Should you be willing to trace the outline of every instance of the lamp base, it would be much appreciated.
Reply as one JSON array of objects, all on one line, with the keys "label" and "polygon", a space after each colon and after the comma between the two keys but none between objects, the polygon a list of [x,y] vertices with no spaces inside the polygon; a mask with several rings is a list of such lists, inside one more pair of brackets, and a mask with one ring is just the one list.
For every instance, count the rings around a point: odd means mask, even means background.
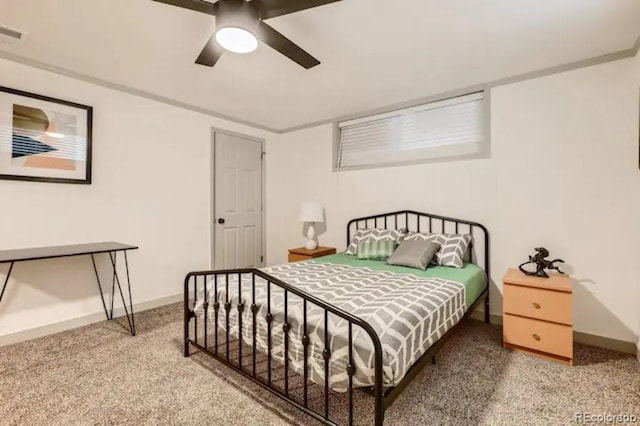
[{"label": "lamp base", "polygon": [[315,240],[315,234],[314,223],[310,222],[308,227],[307,234],[307,241],[305,244],[305,248],[308,250],[314,250],[316,249],[318,245],[316,241]]}]

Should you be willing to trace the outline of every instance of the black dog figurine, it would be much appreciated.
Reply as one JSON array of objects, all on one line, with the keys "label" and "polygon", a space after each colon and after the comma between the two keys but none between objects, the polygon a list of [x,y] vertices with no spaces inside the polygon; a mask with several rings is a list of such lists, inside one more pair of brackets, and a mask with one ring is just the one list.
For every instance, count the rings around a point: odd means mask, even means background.
[{"label": "black dog figurine", "polygon": [[[545,271],[545,269],[557,270],[560,274],[565,274],[553,263],[565,263],[562,259],[548,260],[545,258],[549,256],[548,250],[543,247],[538,247],[540,248],[535,248],[536,252],[535,256],[529,256],[529,261],[522,263],[519,267],[520,271],[527,275],[540,277],[549,278],[549,276]],[[534,272],[529,271],[523,268],[523,266],[532,263],[536,263],[536,271]]]}]

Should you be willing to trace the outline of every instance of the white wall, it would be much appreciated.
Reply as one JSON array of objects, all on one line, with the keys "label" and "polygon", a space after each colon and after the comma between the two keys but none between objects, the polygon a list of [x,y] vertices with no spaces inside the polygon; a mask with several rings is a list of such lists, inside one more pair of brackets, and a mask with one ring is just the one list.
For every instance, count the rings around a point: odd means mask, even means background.
[{"label": "white wall", "polygon": [[[496,88],[492,92],[492,157],[485,160],[439,163],[336,173],[332,172],[332,127],[327,125],[278,136],[0,59],[0,84],[94,106],[94,183],[90,186],[0,181],[0,247],[10,248],[102,240],[118,240],[140,245],[141,249],[130,256],[135,304],[180,294],[184,273],[210,264],[210,128],[214,126],[269,139],[267,159],[267,262],[285,262],[287,249],[304,243],[298,212],[300,200],[318,200],[326,207],[327,229],[320,237],[321,244],[345,248],[345,224],[352,217],[406,208],[471,219],[486,224],[492,234],[493,282],[501,292],[500,278],[505,269],[519,263],[540,243],[569,262],[576,282],[574,305],[576,330],[634,342],[640,328],[640,280],[637,218],[640,214],[638,155],[638,87],[640,83],[640,57]],[[0,336],[102,312],[89,259],[72,258],[17,264],[0,308]],[[492,312],[501,313],[501,297],[493,291]],[[108,266],[104,259],[99,264],[108,283]],[[8,266],[0,265],[1,281]]]},{"label": "white wall", "polygon": [[336,173],[332,172],[332,126],[326,125],[275,137],[270,143],[267,158],[267,184],[268,262],[285,262],[287,249],[303,244],[304,236],[297,215],[302,199],[318,200],[326,207],[327,231],[319,236],[321,244],[345,249],[345,224],[350,218],[400,209],[412,209],[478,221],[489,228],[492,240],[492,313],[501,313],[501,278],[507,268],[517,266],[539,245],[547,247],[552,255],[564,258],[570,265],[575,283],[574,312],[575,330],[635,343],[638,332],[639,230],[637,224],[640,211],[640,171],[638,167],[638,92],[633,59],[628,59],[495,88],[491,93],[492,154],[490,159],[426,164]]},{"label": "white wall", "polygon": [[[94,106],[93,157],[93,184],[89,186],[24,182],[0,180],[0,249],[111,240],[139,245],[141,249],[130,254],[134,304],[180,294],[185,274],[191,270],[206,268],[210,263],[211,157],[211,126],[263,137],[269,136],[257,130],[11,62],[0,59],[0,85]],[[0,336],[45,325],[103,312],[90,259],[86,257],[15,264],[5,297],[0,305]],[[105,284],[111,284],[106,258],[99,263]],[[0,265],[0,280],[4,281],[8,265]]]}]

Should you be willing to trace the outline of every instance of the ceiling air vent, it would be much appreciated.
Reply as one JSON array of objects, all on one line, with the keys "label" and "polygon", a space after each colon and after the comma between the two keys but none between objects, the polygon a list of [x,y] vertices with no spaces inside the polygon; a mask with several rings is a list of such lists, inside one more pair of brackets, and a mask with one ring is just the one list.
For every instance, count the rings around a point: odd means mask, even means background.
[{"label": "ceiling air vent", "polygon": [[27,35],[27,34],[17,30],[4,26],[0,25],[0,45],[13,45],[18,44],[24,41]]}]

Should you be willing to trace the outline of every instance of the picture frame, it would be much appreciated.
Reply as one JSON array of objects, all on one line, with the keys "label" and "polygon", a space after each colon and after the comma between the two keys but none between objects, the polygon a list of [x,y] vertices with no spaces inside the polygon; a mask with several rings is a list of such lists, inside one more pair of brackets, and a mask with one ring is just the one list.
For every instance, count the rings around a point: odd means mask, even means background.
[{"label": "picture frame", "polygon": [[37,94],[0,86],[0,179],[73,184],[91,184],[92,156],[92,129],[93,107]]}]

